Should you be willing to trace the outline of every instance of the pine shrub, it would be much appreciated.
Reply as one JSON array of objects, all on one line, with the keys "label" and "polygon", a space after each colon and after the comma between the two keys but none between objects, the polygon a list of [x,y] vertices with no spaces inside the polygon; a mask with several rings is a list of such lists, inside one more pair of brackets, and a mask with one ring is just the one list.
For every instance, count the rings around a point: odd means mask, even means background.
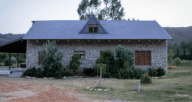
[{"label": "pine shrub", "polygon": [[135,57],[134,52],[132,52],[129,48],[129,47],[120,46],[122,45],[120,44],[116,47],[115,51],[117,59],[116,59],[118,67],[121,68],[123,68],[125,62],[128,61],[129,63],[129,67],[135,68],[134,67],[134,55]]},{"label": "pine shrub", "polygon": [[82,63],[77,59],[79,59],[79,55],[75,54],[73,54],[72,58],[71,56],[72,59],[70,61],[68,66],[67,66],[69,69],[73,71],[73,73],[76,73],[76,69],[77,71],[79,67]]},{"label": "pine shrub", "polygon": [[106,71],[107,72],[108,72],[113,75],[113,74],[117,73],[115,70],[114,64],[115,65],[114,53],[111,51],[107,49],[104,49],[104,51],[102,51],[99,58],[95,61],[97,65],[98,64],[100,63],[107,64]]},{"label": "pine shrub", "polygon": [[140,79],[140,83],[143,84],[151,84],[152,82],[152,78],[151,77],[146,74],[148,73],[145,73]]},{"label": "pine shrub", "polygon": [[160,67],[160,68],[157,69],[157,74],[158,72],[157,76],[164,76],[166,72],[165,71],[164,69]]},{"label": "pine shrub", "polygon": [[56,53],[58,54],[54,56],[53,54],[57,52],[57,46],[55,41],[51,43],[50,42],[48,39],[48,44],[44,45],[44,46],[46,50],[45,49],[45,53],[41,52],[40,53],[41,59],[43,63],[42,62],[43,73],[44,77],[50,77],[59,78],[63,77],[64,73],[64,71],[62,67],[61,61],[63,57],[63,53],[62,52]]}]

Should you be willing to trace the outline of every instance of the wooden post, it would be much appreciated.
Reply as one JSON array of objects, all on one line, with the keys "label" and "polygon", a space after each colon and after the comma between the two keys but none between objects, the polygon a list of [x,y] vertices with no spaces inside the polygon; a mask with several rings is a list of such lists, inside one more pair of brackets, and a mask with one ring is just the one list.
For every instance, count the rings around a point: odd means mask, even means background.
[{"label": "wooden post", "polygon": [[25,60],[25,52],[24,54],[24,62]]},{"label": "wooden post", "polygon": [[19,66],[19,52],[18,54],[18,60],[17,63],[18,61],[17,65],[17,69]]},{"label": "wooden post", "polygon": [[10,51],[9,53],[9,70],[10,68]]}]

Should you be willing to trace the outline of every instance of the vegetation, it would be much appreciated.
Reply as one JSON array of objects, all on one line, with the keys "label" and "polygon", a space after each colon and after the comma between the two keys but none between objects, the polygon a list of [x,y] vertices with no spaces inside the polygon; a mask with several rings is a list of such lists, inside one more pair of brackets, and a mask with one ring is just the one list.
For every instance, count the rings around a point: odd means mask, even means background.
[{"label": "vegetation", "polygon": [[157,69],[152,68],[148,68],[148,75],[152,77],[156,77],[158,74]]},{"label": "vegetation", "polygon": [[143,84],[151,84],[152,82],[152,78],[149,76],[148,75],[146,72],[140,79],[140,83]]},{"label": "vegetation", "polygon": [[[36,69],[37,68],[33,67],[29,69],[28,69],[24,72],[22,76],[27,76],[34,77],[36,73]],[[39,71],[39,70],[38,69],[38,71]]]},{"label": "vegetation", "polygon": [[177,66],[180,65],[181,65],[182,62],[180,58],[178,57],[174,59],[174,61]]},{"label": "vegetation", "polygon": [[94,68],[83,68],[83,72],[84,76],[96,76],[97,74]]},{"label": "vegetation", "polygon": [[73,73],[76,73],[76,70],[78,70],[80,65],[83,64],[77,59],[79,59],[79,55],[77,54],[73,54],[72,59],[70,61],[68,66],[67,66],[71,71],[72,69]]},{"label": "vegetation", "polygon": [[168,58],[168,63],[172,63],[172,62],[174,55],[173,50],[171,49],[169,49]]},{"label": "vegetation", "polygon": [[[103,76],[104,78],[109,77],[111,77],[108,75],[112,75],[113,76],[116,72],[117,74],[116,70],[118,70],[113,66],[115,65],[114,62],[115,64],[114,56],[113,52],[107,49],[103,49],[105,50],[101,52],[100,57],[101,58],[99,58],[95,61],[97,65],[98,64],[102,63],[107,65],[106,68],[106,72],[108,73],[104,73]],[[97,71],[99,70],[98,68]]]},{"label": "vegetation", "polygon": [[164,76],[166,72],[165,71],[164,69],[160,67],[160,68],[157,69],[157,76]]},{"label": "vegetation", "polygon": [[98,20],[122,20],[124,15],[125,14],[124,9],[125,8],[121,7],[121,1],[117,0],[103,0],[105,7],[106,8],[101,9],[99,8],[102,2],[100,1],[102,0],[82,0],[78,7],[78,10],[77,10],[79,17],[80,20],[88,20],[92,14],[96,15],[98,18]]}]

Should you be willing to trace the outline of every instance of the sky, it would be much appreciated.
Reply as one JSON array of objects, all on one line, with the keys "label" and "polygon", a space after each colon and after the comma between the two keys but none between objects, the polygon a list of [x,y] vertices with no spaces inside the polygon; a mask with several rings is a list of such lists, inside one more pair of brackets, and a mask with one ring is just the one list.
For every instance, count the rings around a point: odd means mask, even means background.
[{"label": "sky", "polygon": [[[15,34],[26,34],[31,27],[32,26],[32,22],[30,21],[41,20],[79,20],[79,16],[77,12],[78,6],[81,1],[82,0],[0,0],[0,33],[2,34],[6,34],[10,33]],[[155,20],[163,27],[185,27],[192,26],[192,5],[192,0],[121,0],[122,7],[124,7],[125,16],[123,17],[127,20],[128,18],[132,20],[132,18],[142,20],[142,21],[149,20]],[[103,3],[100,8],[104,8],[105,6]]]}]

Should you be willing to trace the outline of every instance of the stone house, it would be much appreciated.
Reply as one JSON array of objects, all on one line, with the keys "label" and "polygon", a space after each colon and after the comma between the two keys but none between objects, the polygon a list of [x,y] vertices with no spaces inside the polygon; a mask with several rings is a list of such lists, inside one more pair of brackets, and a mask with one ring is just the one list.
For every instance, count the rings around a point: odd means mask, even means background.
[{"label": "stone house", "polygon": [[129,47],[135,54],[134,63],[135,67],[144,68],[160,68],[158,67],[164,68],[167,72],[167,49],[168,45],[167,43],[167,39],[173,39],[156,21],[132,21],[120,20],[122,21],[114,20],[109,21],[105,20],[99,20],[93,15],[87,20],[66,20],[44,21],[32,21],[33,25],[22,39],[22,40],[26,40],[27,44],[26,53],[26,67],[29,68],[36,66],[41,66],[42,63],[40,59],[40,51],[45,51],[43,44],[47,42],[47,40],[51,40],[51,41],[55,40],[58,48],[58,52],[62,52],[63,54],[62,62],[63,66],[67,66],[73,54],[79,54],[79,59],[82,65],[80,65],[80,69],[87,67],[93,67],[95,64],[95,60],[99,58],[100,54],[105,48],[110,50],[114,52],[115,57],[115,49],[120,43],[122,46]]}]

